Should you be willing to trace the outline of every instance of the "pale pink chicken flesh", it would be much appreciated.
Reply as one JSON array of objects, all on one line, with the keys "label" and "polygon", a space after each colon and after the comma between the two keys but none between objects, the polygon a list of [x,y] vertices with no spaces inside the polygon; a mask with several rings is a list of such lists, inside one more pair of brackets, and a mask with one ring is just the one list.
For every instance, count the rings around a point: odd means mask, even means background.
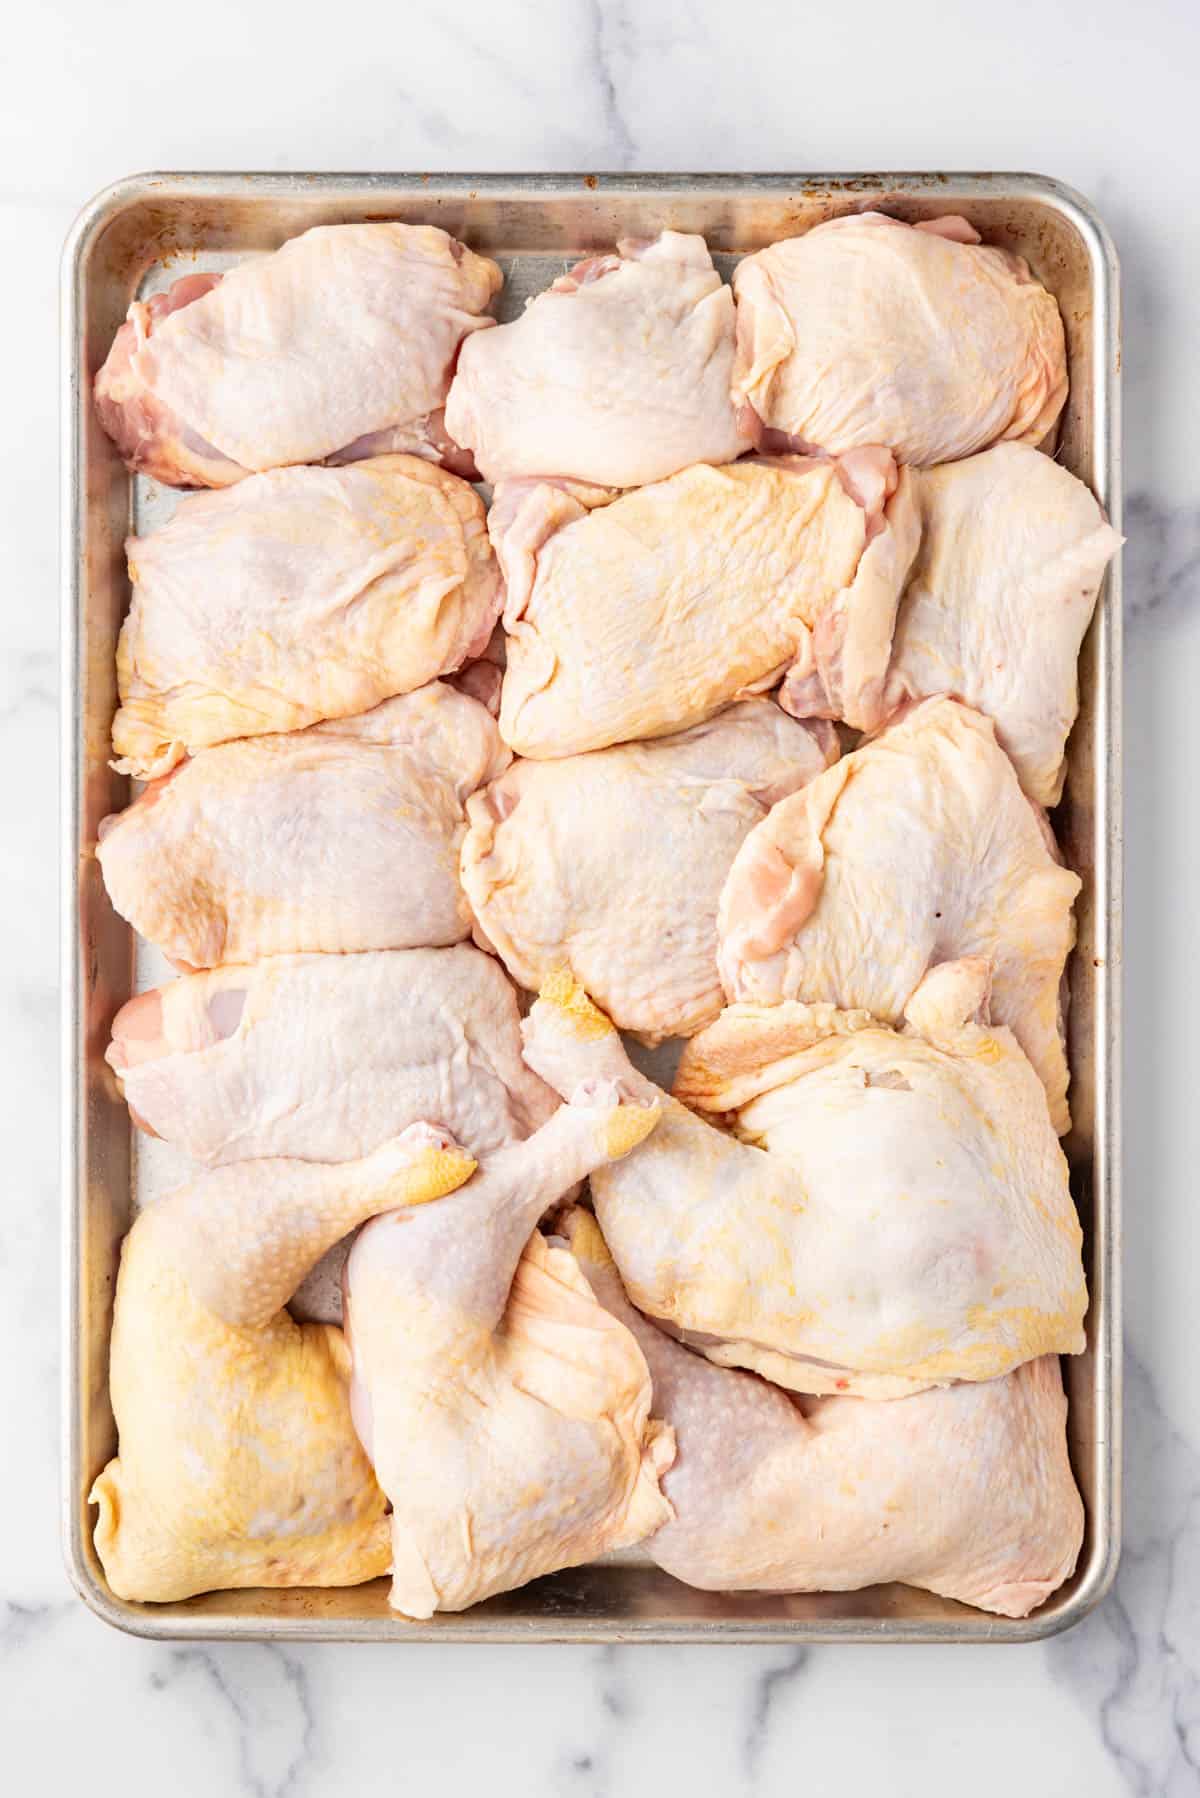
[{"label": "pale pink chicken flesh", "polygon": [[402,451],[453,464],[462,452],[446,435],[443,411],[457,353],[464,338],[494,323],[484,312],[503,282],[499,269],[436,227],[380,223],[317,227],[224,275],[193,275],[176,282],[167,294],[134,303],[95,382],[96,405],[102,423],[132,468],[179,486],[227,486],[253,472],[334,457]]}]

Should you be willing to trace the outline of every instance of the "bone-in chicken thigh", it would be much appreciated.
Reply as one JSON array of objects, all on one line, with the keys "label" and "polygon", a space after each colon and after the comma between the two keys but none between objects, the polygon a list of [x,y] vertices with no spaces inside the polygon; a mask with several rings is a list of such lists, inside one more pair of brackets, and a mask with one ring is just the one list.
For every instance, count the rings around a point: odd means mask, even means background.
[{"label": "bone-in chicken thigh", "polygon": [[920,520],[920,546],[900,602],[887,681],[877,715],[853,720],[869,729],[907,699],[950,693],[991,718],[1028,794],[1043,805],[1054,805],[1061,795],[1066,741],[1078,706],[1077,661],[1103,574],[1120,541],[1087,486],[1051,459],[1026,445],[1008,443],[963,461],[912,474],[911,485]]},{"label": "bone-in chicken thigh", "polygon": [[393,1605],[411,1618],[427,1618],[436,1610],[459,1610],[494,1593],[644,1538],[671,1514],[657,1483],[673,1452],[672,1434],[650,1419],[650,1379],[634,1337],[599,1306],[570,1253],[536,1232],[537,1218],[591,1169],[632,1149],[655,1126],[658,1107],[622,1102],[617,1088],[602,1082],[577,1092],[532,1138],[489,1157],[476,1177],[447,1201],[379,1218],[357,1237],[345,1269],[346,1326],[353,1362],[352,1409],[359,1432],[393,1508]]},{"label": "bone-in chicken thigh", "polygon": [[516,996],[496,961],[466,943],[454,947],[340,955],[286,956],[189,975],[131,1000],[117,1015],[107,1058],[119,1076],[135,1121],[207,1164],[272,1156],[334,1162],[358,1158],[418,1120],[434,1120],[476,1155],[529,1132],[548,1116],[556,1101],[522,1061]]},{"label": "bone-in chicken thigh", "polygon": [[967,456],[1005,438],[1035,444],[1047,435],[1061,411],[1068,389],[1063,328],[1057,304],[1018,256],[986,246],[962,219],[945,219],[914,228],[874,212],[836,219],[745,258],[734,273],[738,339],[733,391],[771,432],[784,434],[792,446],[838,454],[867,445],[885,445],[901,462],[929,465]]},{"label": "bone-in chicken thigh", "polygon": [[487,540],[483,505],[468,483],[412,456],[385,456],[340,469],[295,468],[259,475],[229,491],[185,499],[166,528],[127,544],[134,599],[118,640],[117,667],[121,703],[112,728],[119,770],[145,779],[164,774],[188,753],[235,738],[291,731],[363,711],[450,671],[487,646],[500,602],[499,574]]},{"label": "bone-in chicken thigh", "polygon": [[841,464],[803,458],[749,459],[720,468],[699,465],[618,498],[601,490],[526,481],[500,484],[488,524],[508,586],[503,624],[508,635],[500,717],[501,735],[518,754],[539,758],[561,756],[678,730],[711,716],[731,701],[774,685],[787,670],[823,669],[833,686],[843,664],[885,672],[901,566],[911,559],[912,545],[898,546],[883,507],[896,478],[892,460],[882,452],[863,452]]},{"label": "bone-in chicken thigh", "polygon": [[556,475],[625,488],[664,478],[693,462],[729,462],[750,446],[736,427],[731,391],[734,345],[733,292],[721,282],[702,237],[666,230],[653,240],[621,243],[616,254],[589,258],[529,302],[522,318],[465,342],[446,406],[446,427],[454,439],[471,450],[485,480]]},{"label": "bone-in chicken thigh", "polygon": [[335,1239],[377,1212],[432,1199],[462,1183],[475,1167],[470,1158],[430,1142],[431,1132],[419,1126],[362,1161],[332,1167],[268,1160],[216,1171],[156,1203],[138,1218],[124,1244],[116,1294],[109,1384],[119,1436],[118,1455],[97,1479],[89,1497],[100,1508],[95,1541],[111,1587],[120,1597],[162,1603],[216,1587],[353,1584],[386,1573],[391,1555],[385,1500],[353,1430],[348,1395],[349,1359],[340,1330],[323,1324],[296,1324],[282,1307],[304,1272]]},{"label": "bone-in chicken thigh", "polygon": [[462,847],[462,878],[481,933],[519,983],[535,992],[554,970],[567,967],[618,1025],[653,1043],[669,1035],[689,1035],[716,1016],[724,1000],[716,963],[716,914],[720,891],[738,845],[773,802],[803,785],[837,757],[837,741],[831,725],[795,723],[769,700],[753,698],[684,733],[557,760],[519,762],[468,802],[469,829]]},{"label": "bone-in chicken thigh", "polygon": [[991,1015],[1010,1028],[1042,1079],[1054,1127],[1062,1134],[1070,1126],[1061,1006],[1062,971],[1075,937],[1072,905],[1082,883],[1061,864],[1043,813],[1024,794],[988,720],[949,699],[934,698],[914,707],[873,740],[777,806],[746,838],[733,863],[719,906],[719,967],[730,998],[770,1004],[787,998],[864,1009],[895,1023],[927,970],[962,956],[984,956],[991,964]]},{"label": "bone-in chicken thigh", "polygon": [[630,1305],[594,1219],[578,1210],[563,1225],[573,1251],[597,1299],[635,1335],[651,1370],[654,1412],[675,1430],[677,1454],[661,1485],[675,1513],[646,1543],[650,1556],[670,1574],[699,1589],[783,1592],[851,1590],[897,1580],[1009,1617],[1024,1617],[1071,1575],[1082,1543],[1084,1515],[1066,1451],[1066,1400],[1055,1357],[1035,1359],[1000,1379],[955,1385],[883,1405],[848,1396],[795,1399],[746,1373],[714,1365],[668,1337]]},{"label": "bone-in chicken thigh", "polygon": [[269,256],[251,259],[225,275],[187,275],[165,294],[134,303],[96,380],[98,416],[131,467],[174,485],[224,487],[255,471],[322,460],[373,437],[375,454],[386,448],[439,459],[452,450],[440,422],[459,345],[466,336],[494,323],[483,312],[503,282],[498,267],[435,227],[379,223],[314,227]]},{"label": "bone-in chicken thigh", "polygon": [[333,952],[445,945],[470,934],[470,911],[458,877],[458,853],[466,829],[465,800],[476,788],[502,771],[510,758],[485,707],[444,683],[435,682],[359,715],[295,733],[235,741],[202,752],[153,784],[124,813],[101,824],[98,857],[113,906],[176,963],[198,968],[292,952]]},{"label": "bone-in chicken thigh", "polygon": [[[883,1399],[957,1379],[989,1379],[1043,1353],[1082,1351],[1086,1297],[1079,1232],[1064,1157],[1050,1128],[1038,1079],[1008,1031],[975,1021],[986,994],[987,966],[970,961],[935,969],[911,1000],[904,1033],[826,1006],[733,1007],[685,1047],[676,1087],[653,1137],[619,1166],[596,1169],[591,1188],[600,1224],[633,1302],[723,1363],[752,1367],[799,1392],[848,1392]],[[525,1023],[526,1059],[561,1093],[588,1079],[615,1079],[647,1105],[659,1091],[631,1069],[615,1030],[565,979],[550,984]],[[715,1127],[689,1107],[734,1114],[734,1135]]]}]

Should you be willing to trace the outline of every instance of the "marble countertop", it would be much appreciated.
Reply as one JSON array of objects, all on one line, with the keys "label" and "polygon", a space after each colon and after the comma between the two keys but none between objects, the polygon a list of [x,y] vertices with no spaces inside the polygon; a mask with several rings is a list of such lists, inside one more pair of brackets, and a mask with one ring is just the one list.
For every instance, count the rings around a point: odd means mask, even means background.
[{"label": "marble countertop", "polygon": [[[0,121],[5,427],[2,435],[0,733],[7,827],[0,839],[0,1007],[7,1227],[0,1250],[0,1357],[7,1458],[0,1504],[0,1734],[12,1789],[148,1794],[167,1776],[174,1796],[390,1792],[433,1779],[444,1794],[516,1789],[541,1794],[864,1792],[1010,1794],[1187,1794],[1200,1787],[1200,1359],[1193,1345],[1200,1221],[1194,1186],[1200,1143],[1192,1028],[1200,993],[1191,875],[1200,868],[1200,455],[1200,345],[1195,326],[1200,240],[1192,189],[1200,13],[1185,0],[1094,0],[1085,14],[1031,0],[945,8],[935,0],[817,10],[773,0],[516,0],[421,8],[211,0],[200,10],[47,0],[6,23],[10,83]],[[110,1633],[69,1592],[57,1540],[56,469],[57,256],[73,213],[100,186],[137,168],[914,169],[1034,168],[1078,186],[1104,213],[1123,257],[1126,318],[1127,1137],[1126,1142],[1127,1439],[1125,1552],[1114,1594],[1079,1629],[1042,1645],[972,1649],[170,1648]]]}]

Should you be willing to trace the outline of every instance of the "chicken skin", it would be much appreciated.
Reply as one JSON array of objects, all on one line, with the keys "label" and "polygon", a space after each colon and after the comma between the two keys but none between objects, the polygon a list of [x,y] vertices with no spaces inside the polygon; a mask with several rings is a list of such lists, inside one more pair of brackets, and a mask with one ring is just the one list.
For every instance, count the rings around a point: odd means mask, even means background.
[{"label": "chicken skin", "polygon": [[833,220],[744,258],[734,273],[738,332],[733,394],[768,430],[767,444],[838,455],[868,445],[884,445],[903,463],[930,465],[968,456],[1004,439],[1038,444],[1058,419],[1068,391],[1064,334],[1057,304],[1019,257],[980,244],[978,235],[963,219],[949,218],[914,227],[870,211]]},{"label": "chicken skin", "polygon": [[[560,1093],[587,1079],[616,1079],[642,1103],[663,1102],[663,1117],[651,1140],[619,1166],[597,1168],[591,1183],[597,1216],[632,1301],[721,1364],[747,1366],[796,1391],[889,1399],[955,1380],[989,1380],[1047,1352],[1081,1353],[1086,1290],[1067,1166],[1047,1118],[1039,1081],[1009,1032],[984,1023],[987,965],[973,960],[938,967],[912,998],[902,1033],[830,1006],[733,1007],[685,1047],[672,1101],[632,1069],[614,1029],[565,976],[548,984],[525,1024],[526,1060]],[[732,1135],[704,1120],[699,1111],[732,1116]]]},{"label": "chicken skin", "polygon": [[689,1035],[714,1018],[724,1002],[716,961],[716,916],[720,890],[739,844],[775,801],[803,785],[837,757],[837,739],[830,725],[795,723],[768,700],[752,698],[683,733],[557,760],[519,762],[468,801],[469,828],[462,848],[462,880],[477,919],[479,940],[499,953],[513,978],[533,992],[557,969],[567,967],[617,1024],[652,1044],[671,1035]]},{"label": "chicken skin", "polygon": [[967,460],[912,474],[912,488],[920,519],[920,546],[899,606],[886,685],[877,715],[854,718],[860,728],[876,728],[885,715],[910,699],[950,693],[991,718],[1027,794],[1042,805],[1055,805],[1062,793],[1066,741],[1078,709],[1077,661],[1105,569],[1121,542],[1086,486],[1052,459],[1023,444],[1007,443]]},{"label": "chicken skin", "polygon": [[820,671],[827,687],[885,674],[902,567],[907,567],[915,545],[897,542],[884,508],[897,476],[891,457],[874,450],[837,463],[797,457],[749,459],[719,469],[701,465],[624,495],[545,482],[512,482],[499,486],[488,524],[506,580],[507,663],[501,696],[500,733],[517,754],[536,758],[558,757],[675,731],[703,721],[732,701],[775,685],[786,672]]},{"label": "chicken skin", "polygon": [[425,1202],[460,1185],[475,1168],[471,1158],[444,1148],[419,1125],[365,1160],[335,1168],[271,1160],[218,1171],[154,1204],[137,1219],[123,1246],[111,1346],[110,1388],[120,1450],[96,1481],[89,1498],[100,1507],[95,1542],[111,1588],[122,1598],[164,1603],[218,1587],[356,1584],[387,1572],[391,1554],[385,1500],[353,1430],[349,1400],[349,1357],[340,1330],[326,1324],[296,1324],[282,1307],[300,1278],[334,1240],[379,1211]]},{"label": "chicken skin", "polygon": [[199,968],[293,952],[336,952],[446,945],[468,936],[472,917],[457,874],[467,795],[502,772],[510,759],[484,706],[436,681],[362,714],[292,733],[237,741],[205,750],[153,784],[124,813],[101,824],[97,854],[114,908],[180,966]]},{"label": "chicken skin", "polygon": [[95,381],[99,419],[131,468],[177,486],[226,487],[254,472],[359,453],[365,438],[373,454],[392,449],[452,462],[455,447],[446,438],[441,418],[458,349],[464,338],[494,323],[483,313],[503,282],[498,267],[435,227],[376,223],[317,227],[293,239],[273,254],[249,260],[225,275],[186,275],[165,294],[134,302]]},{"label": "chicken skin", "polygon": [[627,1153],[654,1128],[658,1105],[623,1102],[617,1086],[602,1082],[579,1089],[532,1138],[487,1157],[478,1175],[445,1202],[380,1217],[357,1236],[345,1270],[345,1317],[353,1364],[352,1410],[360,1435],[393,1508],[393,1606],[412,1619],[458,1609],[542,1575],[640,1540],[671,1515],[657,1482],[673,1454],[672,1434],[650,1418],[650,1378],[634,1337],[599,1306],[569,1251],[546,1241],[535,1229],[540,1216],[593,1168]]},{"label": "chicken skin", "polygon": [[535,1130],[555,1106],[553,1095],[522,1061],[516,996],[496,961],[466,943],[454,947],[340,955],[288,956],[188,975],[129,1001],[116,1016],[107,1059],[118,1075],[135,1121],[208,1165],[279,1156],[330,1163],[360,1158],[419,1119],[433,1119],[476,1155]]},{"label": "chicken skin", "polygon": [[112,728],[117,771],[148,779],[167,773],[184,755],[235,738],[290,731],[364,711],[455,669],[486,646],[500,605],[500,577],[487,540],[483,504],[468,484],[412,456],[386,456],[340,469],[296,468],[255,477],[229,492],[191,496],[164,529],[126,544],[134,598],[120,635],[116,660],[121,703]]},{"label": "chicken skin", "polygon": [[668,230],[652,240],[622,242],[614,254],[590,257],[529,302],[522,318],[464,342],[446,407],[446,426],[453,439],[470,448],[485,480],[554,475],[625,488],[662,479],[695,462],[726,463],[751,446],[737,431],[731,391],[734,345],[734,298],[715,270],[703,238]]},{"label": "chicken skin", "polygon": [[851,1397],[795,1398],[748,1374],[713,1364],[667,1336],[630,1305],[594,1218],[576,1210],[562,1226],[579,1266],[600,1303],[634,1335],[647,1360],[653,1383],[653,1409],[675,1432],[677,1453],[661,1484],[675,1514],[645,1544],[656,1564],[687,1584],[707,1590],[776,1592],[847,1591],[896,1580],[1008,1617],[1024,1618],[1072,1574],[1082,1541],[1084,1513],[1066,1452],[1066,1402],[1056,1358],[1043,1356],[996,1380],[958,1384],[885,1405]]},{"label": "chicken skin", "polygon": [[1052,1122],[1061,1135],[1069,1126],[1061,992],[1065,962],[1074,940],[1073,903],[1082,883],[1061,864],[1044,816],[1024,794],[988,720],[948,699],[933,698],[908,711],[877,737],[777,806],[747,836],[735,858],[720,900],[718,961],[729,998],[768,1004],[787,999],[864,1009],[895,1024],[927,971],[944,961],[981,955],[991,964],[991,1016],[1012,1031],[1043,1081]]}]

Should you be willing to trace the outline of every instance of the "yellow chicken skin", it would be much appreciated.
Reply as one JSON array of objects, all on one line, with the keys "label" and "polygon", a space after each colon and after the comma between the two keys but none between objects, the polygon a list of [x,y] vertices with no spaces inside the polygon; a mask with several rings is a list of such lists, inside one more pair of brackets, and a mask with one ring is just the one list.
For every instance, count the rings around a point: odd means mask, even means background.
[{"label": "yellow chicken skin", "polygon": [[[702,721],[737,699],[813,672],[825,694],[842,691],[848,679],[883,678],[903,574],[916,541],[898,542],[886,503],[896,489],[896,465],[877,449],[837,463],[800,457],[752,458],[717,468],[699,464],[617,498],[610,490],[544,481],[503,481],[497,489],[488,525],[506,581],[507,664],[501,694],[500,733],[516,754],[535,758],[558,757],[677,731]],[[813,705],[809,716],[837,715]]]},{"label": "yellow chicken skin", "polygon": [[862,446],[883,445],[901,462],[924,466],[967,456],[1005,438],[1036,444],[1051,430],[1065,402],[1068,387],[1064,333],[1057,303],[1018,256],[984,245],[967,221],[953,216],[914,227],[870,211],[830,221],[744,258],[735,272],[737,346],[733,397],[793,446],[837,455]]},{"label": "yellow chicken skin", "polygon": [[383,455],[342,468],[287,468],[253,477],[226,491],[190,496],[163,529],[126,543],[133,597],[116,650],[120,706],[112,727],[117,770],[144,779],[166,774],[186,754],[235,738],[285,732],[364,711],[456,669],[486,646],[500,605],[499,573],[487,539],[483,502],[466,482],[414,456]]},{"label": "yellow chicken skin", "polygon": [[1011,1030],[1043,1081],[1052,1122],[1060,1135],[1069,1128],[1068,1075],[1061,1010],[1062,973],[1075,936],[1072,906],[1082,883],[1061,861],[1043,812],[1026,797],[989,721],[951,699],[933,698],[909,710],[874,739],[775,807],[746,837],[733,862],[720,899],[718,964],[729,999],[765,1004],[787,999],[865,1009],[883,1021],[898,1023],[911,996],[930,967],[962,957],[984,956],[991,964],[991,1016]]},{"label": "yellow chicken skin", "polygon": [[352,1403],[356,1425],[393,1507],[393,1607],[412,1619],[460,1609],[531,1579],[642,1540],[671,1515],[658,1481],[673,1455],[673,1436],[650,1416],[650,1379],[634,1336],[600,1307],[568,1250],[537,1233],[537,1220],[589,1172],[633,1151],[659,1121],[659,1102],[629,1101],[620,1082],[586,1081],[532,1138],[491,1154],[468,1185],[438,1204],[377,1218],[360,1233],[351,1250],[344,1278],[346,1328],[354,1365]]},{"label": "yellow chicken skin", "polygon": [[596,1298],[637,1338],[653,1377],[653,1407],[676,1432],[677,1455],[662,1484],[675,1514],[645,1544],[651,1559],[678,1579],[707,1591],[851,1591],[898,1580],[1007,1617],[1024,1617],[1072,1573],[1083,1537],[1084,1514],[1066,1450],[1066,1399],[1055,1357],[1036,1359],[1000,1379],[955,1385],[886,1404],[850,1397],[796,1398],[749,1374],[714,1365],[669,1337],[631,1306],[594,1218],[575,1210],[562,1228]]},{"label": "yellow chicken skin", "polygon": [[[561,1092],[586,1079],[617,1079],[644,1104],[659,1098],[664,1115],[652,1139],[618,1165],[596,1169],[591,1186],[597,1214],[632,1301],[720,1363],[747,1366],[794,1390],[891,1398],[954,1380],[988,1380],[1044,1353],[1083,1351],[1086,1298],[1079,1227],[1064,1158],[1049,1123],[1039,1082],[1009,1031],[986,1024],[987,964],[976,959],[934,969],[910,1002],[903,1033],[828,1006],[733,1007],[685,1046],[672,1101],[631,1068],[616,1032],[563,980],[544,991],[524,1025],[526,1060]],[[715,1127],[689,1107],[732,1116],[733,1134]]]},{"label": "yellow chicken skin", "polygon": [[476,1164],[421,1125],[362,1160],[336,1167],[271,1160],[218,1171],[160,1201],[137,1219],[123,1247],[111,1346],[110,1389],[120,1452],[97,1479],[89,1497],[100,1507],[95,1542],[110,1585],[118,1597],[164,1603],[218,1587],[355,1584],[386,1572],[391,1558],[386,1503],[353,1430],[348,1400],[349,1358],[340,1330],[324,1324],[296,1324],[281,1307],[323,1251],[367,1217],[398,1206],[423,1203],[462,1184]]}]

